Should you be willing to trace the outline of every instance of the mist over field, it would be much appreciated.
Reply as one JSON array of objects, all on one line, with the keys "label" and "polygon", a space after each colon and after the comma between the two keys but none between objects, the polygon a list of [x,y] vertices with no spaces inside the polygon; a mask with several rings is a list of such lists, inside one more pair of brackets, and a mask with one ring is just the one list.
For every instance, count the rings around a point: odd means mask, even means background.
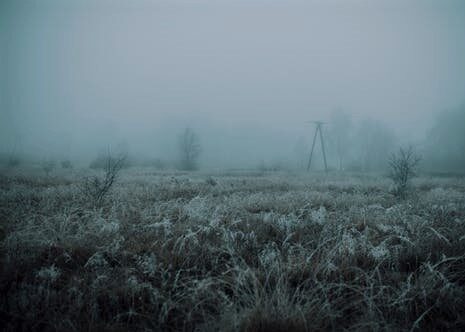
[{"label": "mist over field", "polygon": [[465,331],[465,1],[457,0],[43,0],[0,0],[0,331],[220,331],[224,332],[353,331]]},{"label": "mist over field", "polygon": [[[173,160],[177,158],[177,136],[186,127],[192,127],[201,138],[202,156],[199,161],[203,168],[255,167],[259,162],[297,164],[302,153],[308,156],[314,128],[307,121],[333,121],[335,109],[345,112],[350,133],[350,160],[359,161],[367,127],[385,126],[393,138],[392,146],[414,144],[426,149],[432,146],[428,139],[441,111],[460,109],[463,115],[465,99],[465,4],[461,1],[123,1],[25,1],[2,1],[0,12],[0,84],[0,149],[3,154],[19,154],[48,159],[59,158],[88,163],[99,151],[122,146],[134,157]],[[338,139],[330,122],[324,129],[328,153],[336,159],[336,149],[329,141]],[[463,144],[463,134],[460,142],[451,141],[446,145]],[[337,161],[332,161],[331,166],[337,168]]]}]

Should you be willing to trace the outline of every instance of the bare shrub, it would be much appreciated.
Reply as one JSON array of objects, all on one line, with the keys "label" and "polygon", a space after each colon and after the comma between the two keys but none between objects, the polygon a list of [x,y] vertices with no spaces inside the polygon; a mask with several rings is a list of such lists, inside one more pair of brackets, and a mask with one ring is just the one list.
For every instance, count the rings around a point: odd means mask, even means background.
[{"label": "bare shrub", "polygon": [[405,197],[408,191],[409,183],[412,177],[416,175],[417,167],[422,158],[414,151],[413,147],[409,146],[407,149],[400,148],[398,152],[394,154],[392,154],[389,160],[390,173],[389,176],[394,182],[396,187],[394,191],[395,195],[401,197]]},{"label": "bare shrub", "polygon": [[126,159],[126,155],[121,155],[117,157],[113,157],[110,155],[106,157],[104,169],[104,174],[103,178],[99,176],[88,177],[84,179],[83,183],[81,186],[81,190],[86,198],[90,200],[97,205],[101,204],[115,182],[117,178],[118,174],[123,167]]}]

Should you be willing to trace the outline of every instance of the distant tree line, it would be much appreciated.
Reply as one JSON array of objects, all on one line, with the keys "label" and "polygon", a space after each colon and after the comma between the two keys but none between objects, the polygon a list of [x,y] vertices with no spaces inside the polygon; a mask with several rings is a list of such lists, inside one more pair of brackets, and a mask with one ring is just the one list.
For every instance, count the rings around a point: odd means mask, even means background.
[{"label": "distant tree line", "polygon": [[[342,110],[337,110],[332,113],[330,122],[324,130],[329,144],[328,150],[331,165],[338,170],[366,171],[386,171],[389,164],[389,156],[398,149],[399,141],[391,128],[379,121],[364,118],[357,126],[352,122],[350,115]],[[427,132],[424,141],[417,142],[415,150],[422,156],[421,167],[423,171],[449,173],[465,173],[465,105],[457,108],[439,113],[431,127]]]},{"label": "distant tree line", "polygon": [[368,118],[362,119],[359,123],[355,124],[350,115],[341,109],[337,109],[331,113],[330,122],[323,128],[325,139],[328,143],[328,152],[329,162],[333,169],[341,171],[358,171],[362,172],[383,171],[387,170],[389,155],[397,149],[397,139],[392,129],[382,122]]},{"label": "distant tree line", "polygon": [[428,131],[424,149],[424,165],[427,170],[433,171],[444,172],[465,173],[465,105],[454,109],[445,111],[437,115],[434,126]]},{"label": "distant tree line", "polygon": [[[349,114],[339,108],[331,113],[330,120],[323,128],[323,134],[327,147],[328,161],[330,168],[342,171],[357,171],[361,172],[388,171],[389,163],[389,156],[399,148],[398,139],[391,128],[382,122],[369,118],[353,120]],[[422,156],[421,167],[423,171],[442,173],[465,173],[465,104],[459,107],[439,113],[423,141],[417,142],[415,150]],[[191,128],[186,127],[177,135],[177,160],[171,160],[164,156],[153,158],[132,158],[128,155],[123,167],[134,166],[148,166],[157,169],[176,168],[189,171],[198,169],[202,148],[198,133]],[[13,149],[13,151],[0,153],[0,165],[5,168],[16,168],[23,163],[30,164],[35,163],[34,159],[29,158]],[[293,166],[305,170],[310,148],[306,138],[300,137],[294,149],[296,158]],[[289,160],[276,159],[265,163],[261,151],[257,151],[257,169],[262,170],[273,170],[293,167]],[[71,169],[74,162],[68,159],[63,159],[59,162],[49,158],[38,164],[47,175],[53,173],[58,164],[63,169]],[[106,154],[101,153],[89,163],[89,167],[95,169],[104,169],[106,165]],[[320,154],[315,152],[315,168],[321,167],[318,163]]]}]

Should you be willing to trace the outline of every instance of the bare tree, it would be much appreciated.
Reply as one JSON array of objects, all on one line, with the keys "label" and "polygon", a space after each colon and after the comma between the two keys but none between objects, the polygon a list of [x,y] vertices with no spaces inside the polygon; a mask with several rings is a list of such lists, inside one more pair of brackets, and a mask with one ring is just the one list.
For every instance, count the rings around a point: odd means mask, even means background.
[{"label": "bare tree", "polygon": [[185,128],[184,132],[179,136],[179,145],[181,156],[181,167],[186,170],[193,170],[197,168],[197,161],[201,151],[201,148],[197,134],[190,128]]},{"label": "bare tree", "polygon": [[390,173],[389,176],[394,182],[396,187],[395,190],[395,194],[400,197],[404,198],[407,193],[409,183],[411,178],[416,175],[416,170],[418,165],[421,160],[421,157],[415,153],[414,148],[410,146],[406,149],[400,148],[398,152],[394,154],[392,154],[389,160]]},{"label": "bare tree", "polygon": [[81,190],[86,198],[92,201],[96,205],[100,205],[107,194],[115,182],[117,178],[118,174],[123,167],[127,156],[123,154],[117,157],[112,157],[110,154],[106,159],[104,170],[104,174],[103,178],[99,176],[95,176],[91,177],[85,179],[81,188]]}]

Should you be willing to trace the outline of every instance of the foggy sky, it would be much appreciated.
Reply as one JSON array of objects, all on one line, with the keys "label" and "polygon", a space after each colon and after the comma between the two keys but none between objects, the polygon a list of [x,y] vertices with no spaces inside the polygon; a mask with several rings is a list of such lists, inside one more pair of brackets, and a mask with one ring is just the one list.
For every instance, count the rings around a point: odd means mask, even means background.
[{"label": "foggy sky", "polygon": [[92,157],[101,147],[125,143],[133,153],[163,158],[176,158],[176,136],[187,126],[193,127],[201,139],[204,160],[226,164],[290,154],[299,137],[310,140],[313,133],[308,120],[329,120],[330,111],[340,107],[351,115],[354,123],[368,117],[384,121],[405,139],[422,139],[436,112],[465,103],[465,1],[268,1],[264,0],[138,1],[31,1],[2,1],[0,6],[0,151],[7,152],[15,147],[25,153],[72,158],[76,156]]}]

